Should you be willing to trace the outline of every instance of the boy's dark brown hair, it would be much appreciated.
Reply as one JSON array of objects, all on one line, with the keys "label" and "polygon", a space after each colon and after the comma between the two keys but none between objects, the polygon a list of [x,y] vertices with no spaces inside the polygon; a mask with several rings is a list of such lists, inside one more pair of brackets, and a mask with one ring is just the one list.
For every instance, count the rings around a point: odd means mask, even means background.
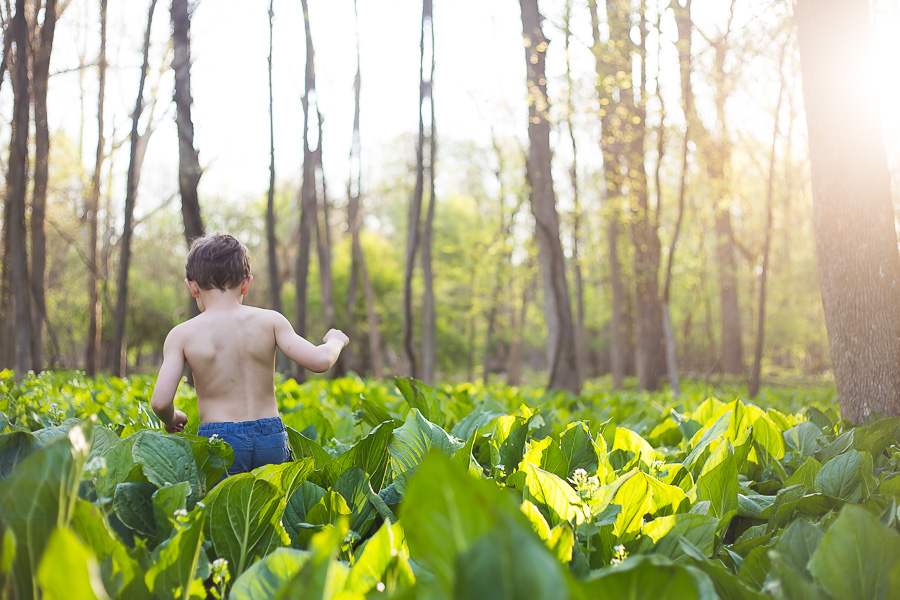
[{"label": "boy's dark brown hair", "polygon": [[191,245],[186,261],[185,270],[187,279],[196,282],[201,289],[208,290],[217,288],[223,291],[240,286],[241,282],[250,276],[250,258],[248,249],[230,234],[215,233],[195,239]]}]

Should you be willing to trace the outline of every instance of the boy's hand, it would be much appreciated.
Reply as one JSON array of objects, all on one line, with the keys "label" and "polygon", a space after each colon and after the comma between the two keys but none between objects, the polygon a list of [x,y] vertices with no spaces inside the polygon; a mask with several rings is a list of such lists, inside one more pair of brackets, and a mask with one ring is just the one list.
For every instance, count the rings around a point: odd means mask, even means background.
[{"label": "boy's hand", "polygon": [[330,329],[325,335],[323,339],[324,342],[327,343],[333,339],[339,340],[342,344],[342,348],[347,346],[349,344],[349,340],[348,336],[341,331],[336,329]]},{"label": "boy's hand", "polygon": [[174,422],[170,425],[165,426],[166,433],[174,433],[183,431],[184,428],[188,421],[187,417],[185,413],[181,411],[176,409],[175,412],[175,418]]}]

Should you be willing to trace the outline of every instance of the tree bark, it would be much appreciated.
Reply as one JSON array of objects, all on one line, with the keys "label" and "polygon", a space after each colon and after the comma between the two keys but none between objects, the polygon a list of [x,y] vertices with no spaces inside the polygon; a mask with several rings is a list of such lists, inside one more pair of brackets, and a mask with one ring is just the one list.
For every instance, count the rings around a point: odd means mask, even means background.
[{"label": "tree bark", "polygon": [[765,326],[765,312],[766,294],[773,224],[773,204],[776,150],[776,146],[779,135],[779,121],[785,85],[785,78],[783,69],[787,48],[786,41],[781,50],[779,63],[780,85],[774,116],[774,128],[769,160],[769,169],[766,198],[766,218],[764,244],[759,287],[759,297],[757,319],[757,332],[754,353],[754,361],[750,379],[749,391],[750,397],[755,397],[759,393]]},{"label": "tree bark", "polygon": [[536,221],[536,235],[538,242],[538,252],[544,283],[545,312],[548,328],[548,343],[549,389],[565,389],[577,395],[581,386],[570,299],[565,273],[565,261],[559,237],[559,224],[551,173],[550,127],[548,118],[549,104],[546,88],[545,62],[548,40],[543,36],[542,25],[543,17],[538,11],[537,0],[520,0],[525,50],[529,104],[529,130],[530,150],[527,162],[527,172],[531,190],[530,196],[532,211]]},{"label": "tree bark", "polygon": [[[309,138],[310,95],[316,96],[315,85],[314,52],[310,27],[307,0],[302,0],[306,46],[305,81],[305,91],[302,101],[304,114],[303,125],[303,144],[304,150],[303,179],[300,192],[300,220],[298,236],[299,245],[296,263],[296,317],[295,328],[300,336],[306,337],[308,277],[312,233],[317,221],[317,208],[315,175],[316,171],[316,160],[315,151],[310,147]],[[298,381],[304,381],[306,376],[302,369],[295,369],[295,376]]]},{"label": "tree bark", "polygon": [[15,51],[15,61],[11,71],[14,95],[13,118],[7,176],[7,211],[9,222],[6,266],[11,270],[9,276],[13,321],[10,333],[14,341],[11,345],[12,359],[16,380],[21,381],[24,377],[31,361],[30,345],[31,337],[30,331],[31,323],[28,290],[28,271],[25,220],[28,159],[28,139],[30,115],[30,94],[28,70],[28,29],[25,13],[25,0],[16,0],[16,10],[10,25]]},{"label": "tree bark", "polygon": [[102,165],[104,158],[104,105],[106,70],[106,30],[107,0],[100,0],[100,29],[101,35],[100,52],[98,61],[99,77],[98,108],[98,137],[91,191],[86,212],[89,228],[88,268],[89,274],[88,284],[89,294],[89,324],[87,341],[85,374],[93,377],[97,371],[101,331],[102,306],[99,299],[98,266],[98,219]]},{"label": "tree bark", "polygon": [[434,32],[432,0],[423,0],[423,30],[427,25],[430,35],[430,47],[431,61],[428,79],[425,83],[430,113],[430,119],[427,131],[428,145],[427,167],[429,186],[429,200],[423,227],[422,251],[423,287],[422,322],[421,338],[422,344],[422,380],[432,386],[435,380],[436,342],[436,326],[432,251],[433,239],[433,224],[436,200],[435,191],[435,169],[436,147],[435,114],[433,91],[433,82],[435,66]]},{"label": "tree bark", "polygon": [[354,11],[356,27],[357,70],[354,83],[355,100],[354,111],[353,132],[350,155],[350,172],[348,180],[348,219],[352,242],[351,268],[346,312],[351,342],[353,344],[353,308],[356,303],[358,279],[362,279],[366,305],[367,318],[369,327],[368,337],[370,358],[373,377],[381,380],[383,367],[381,357],[381,345],[375,303],[374,292],[367,270],[365,257],[360,238],[361,225],[360,202],[362,193],[361,182],[362,169],[361,160],[360,121],[361,65],[359,47],[358,15],[356,0],[354,0]]},{"label": "tree bark", "polygon": [[127,175],[123,234],[121,240],[119,267],[117,282],[117,295],[114,334],[112,346],[113,362],[113,373],[120,377],[125,377],[127,368],[126,351],[126,338],[125,334],[127,314],[128,282],[128,273],[130,266],[131,251],[134,223],[134,209],[136,201],[141,158],[143,154],[140,150],[142,137],[139,133],[138,126],[144,105],[143,96],[147,73],[149,66],[149,51],[152,20],[157,0],[151,0],[148,12],[147,23],[144,40],[142,66],[137,97],[132,115],[131,144],[129,165]]},{"label": "tree bark", "polygon": [[50,61],[57,17],[58,0],[47,0],[33,61],[35,128],[35,169],[31,221],[31,281],[33,305],[34,311],[32,315],[32,368],[36,373],[42,370],[43,364],[46,312],[45,285],[46,257],[46,241],[45,222],[49,160],[50,139],[47,117],[47,99]]},{"label": "tree bark", "polygon": [[273,54],[273,23],[274,13],[273,8],[274,0],[270,0],[270,5],[268,13],[269,23],[269,44],[268,67],[269,102],[270,164],[270,172],[266,216],[267,250],[270,300],[270,304],[275,312],[283,312],[281,297],[281,284],[278,266],[277,253],[276,222],[274,206],[275,184],[276,180],[275,173],[274,120],[273,101],[273,78],[272,74]]},{"label": "tree bark", "polygon": [[626,367],[624,344],[622,339],[623,319],[623,307],[625,303],[625,291],[621,275],[618,254],[618,238],[621,213],[619,209],[620,197],[619,173],[616,168],[616,142],[611,125],[611,95],[605,82],[607,77],[615,72],[608,64],[600,38],[599,18],[596,0],[588,0],[592,29],[592,48],[595,58],[595,68],[597,76],[597,91],[600,102],[601,137],[600,145],[604,163],[605,190],[603,194],[607,224],[606,229],[606,239],[610,269],[611,313],[609,324],[610,352],[610,364],[614,389],[619,389],[623,386]]},{"label": "tree bark", "polygon": [[[316,229],[317,252],[319,263],[319,274],[324,322],[326,331],[334,326],[335,320],[335,313],[333,295],[333,283],[331,265],[331,247],[329,223],[329,204],[325,182],[325,176],[322,164],[323,122],[321,114],[317,110],[318,126],[318,146],[316,152],[316,172],[322,183],[321,193],[316,194],[322,198],[317,204],[322,210],[317,212]],[[339,358],[334,370],[339,373],[344,373],[343,362]]]},{"label": "tree bark", "polygon": [[[805,0],[797,3],[797,20],[811,164],[814,230],[818,260],[818,273],[831,355],[842,416],[858,424],[877,411],[892,416],[900,414],[900,260],[881,117],[866,74],[860,66],[871,62],[873,34],[868,1],[828,0],[813,3]],[[834,119],[835,115],[844,114],[849,106],[854,106],[853,119]]]},{"label": "tree bark", "polygon": [[[202,171],[199,162],[199,154],[194,145],[194,130],[191,112],[192,103],[190,77],[190,19],[188,0],[172,0],[171,17],[173,29],[173,43],[174,53],[172,66],[175,74],[174,100],[176,105],[176,120],[179,142],[179,187],[182,200],[182,209],[185,237],[189,246],[194,239],[204,236],[204,230],[198,196],[198,186]],[[192,316],[199,313],[194,301],[190,302]]]}]

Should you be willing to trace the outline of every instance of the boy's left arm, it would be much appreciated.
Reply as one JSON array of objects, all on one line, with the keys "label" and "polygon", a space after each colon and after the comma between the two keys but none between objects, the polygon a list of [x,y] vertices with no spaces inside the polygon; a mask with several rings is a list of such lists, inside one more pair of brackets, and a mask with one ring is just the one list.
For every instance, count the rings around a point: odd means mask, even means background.
[{"label": "boy's left arm", "polygon": [[183,430],[187,420],[186,414],[174,408],[174,398],[184,370],[185,359],[179,333],[174,328],[166,338],[163,351],[163,362],[161,366],[151,400],[151,407],[153,411],[162,422],[167,432],[174,433]]}]

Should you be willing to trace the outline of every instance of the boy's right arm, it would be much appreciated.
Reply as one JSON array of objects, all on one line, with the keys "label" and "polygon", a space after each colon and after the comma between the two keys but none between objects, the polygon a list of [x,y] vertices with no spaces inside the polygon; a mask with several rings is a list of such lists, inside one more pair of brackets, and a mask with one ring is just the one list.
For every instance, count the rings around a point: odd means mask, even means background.
[{"label": "boy's right arm", "polygon": [[186,415],[174,407],[174,398],[183,373],[185,361],[180,333],[173,329],[166,338],[163,351],[163,360],[153,392],[151,400],[151,407],[153,411],[162,422],[166,430],[171,433],[183,430],[187,420]]},{"label": "boy's right arm", "polygon": [[314,372],[320,373],[328,370],[336,361],[342,349],[349,341],[343,333],[332,330],[325,336],[325,342],[318,347],[301,336],[297,335],[289,321],[281,313],[273,312],[275,320],[274,328],[276,345],[289,358],[302,367]]}]

